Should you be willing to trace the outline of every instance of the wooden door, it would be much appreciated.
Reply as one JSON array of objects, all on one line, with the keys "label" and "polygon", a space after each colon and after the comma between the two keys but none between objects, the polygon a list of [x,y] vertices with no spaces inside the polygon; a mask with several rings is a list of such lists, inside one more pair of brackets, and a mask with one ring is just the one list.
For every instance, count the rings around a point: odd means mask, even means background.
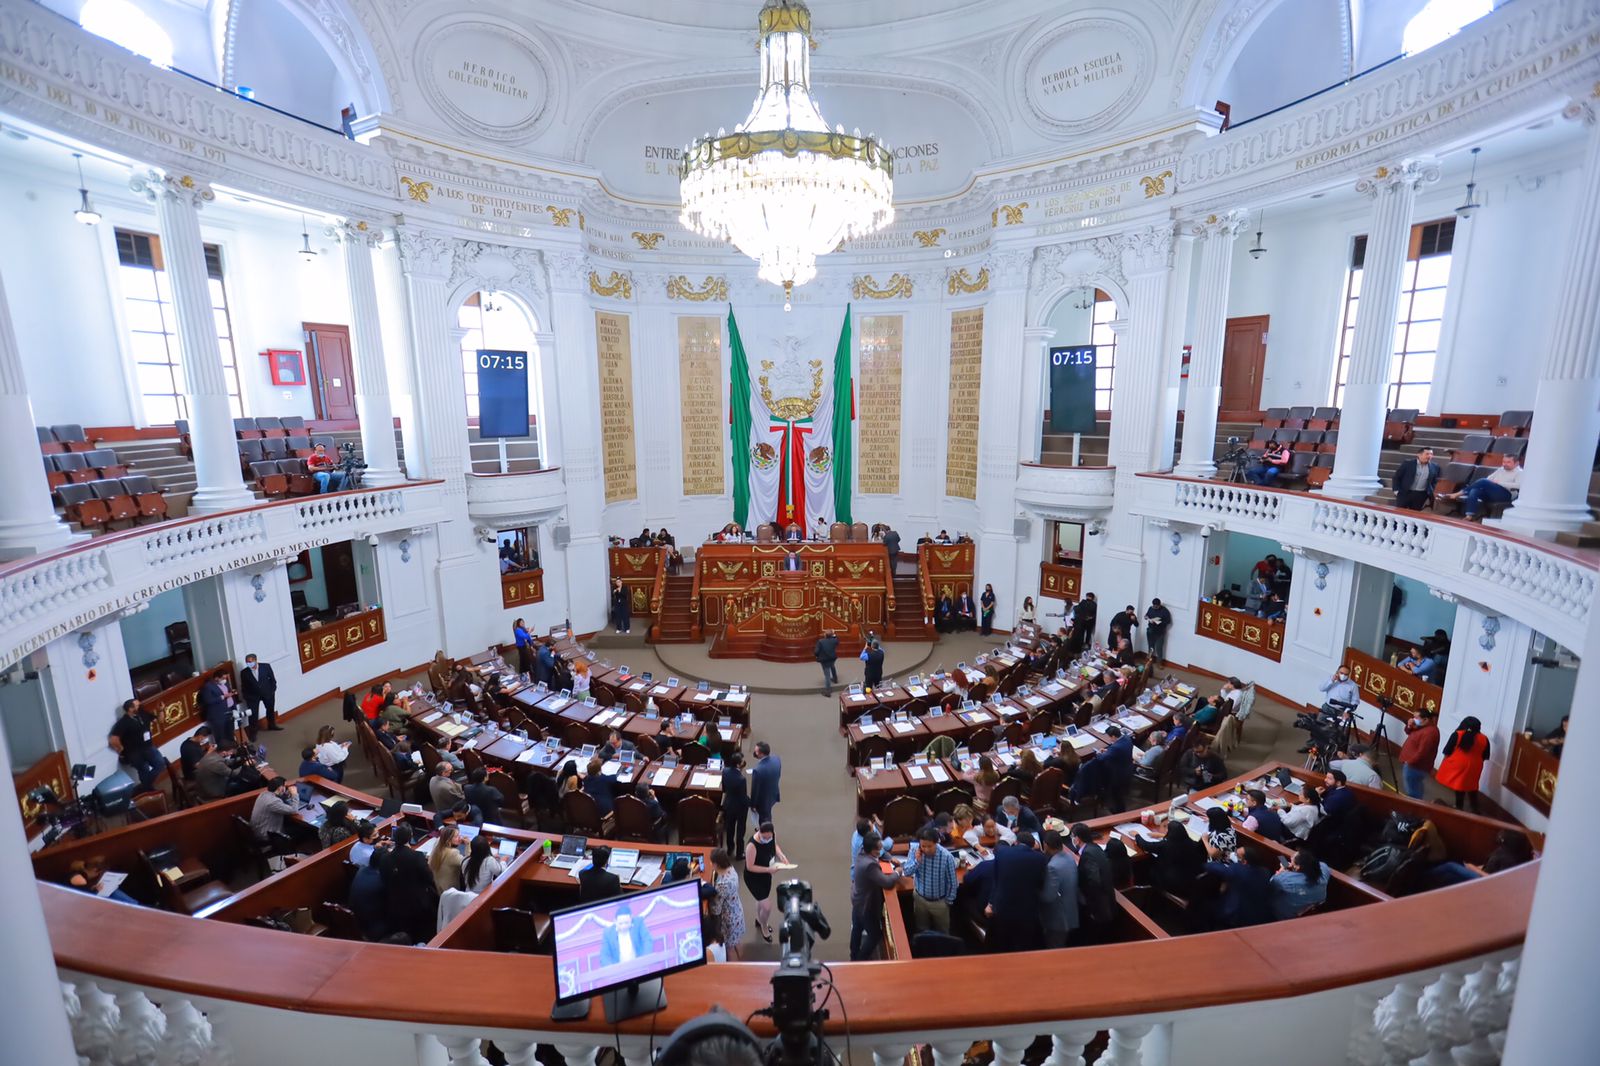
[{"label": "wooden door", "polygon": [[307,353],[308,375],[312,389],[315,417],[319,420],[336,420],[353,421],[357,419],[349,328],[342,325],[303,323]]},{"label": "wooden door", "polygon": [[340,541],[322,547],[322,562],[324,570],[324,579],[329,608],[333,609],[346,604],[359,604],[359,595],[353,548],[349,541]]},{"label": "wooden door", "polygon": [[1225,411],[1259,411],[1261,383],[1265,360],[1269,315],[1229,318],[1226,324],[1222,370],[1220,408]]}]

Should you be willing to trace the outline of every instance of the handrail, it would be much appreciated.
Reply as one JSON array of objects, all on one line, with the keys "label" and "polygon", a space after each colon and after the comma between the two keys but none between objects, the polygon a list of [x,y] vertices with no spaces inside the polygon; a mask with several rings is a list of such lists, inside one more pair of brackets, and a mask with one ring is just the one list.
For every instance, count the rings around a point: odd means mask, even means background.
[{"label": "handrail", "polygon": [[[1347,909],[1265,926],[1158,940],[1008,955],[1008,994],[968,1009],[945,998],[906,996],[906,987],[956,987],[972,978],[970,958],[833,964],[838,991],[850,1005],[850,1031],[862,1035],[1037,1024],[1171,1012],[1305,995],[1438,968],[1513,948],[1522,942],[1537,873],[1537,862],[1468,883],[1353,910]],[[299,936],[122,905],[43,882],[39,889],[58,967],[64,970],[196,996],[310,1013],[448,1026],[526,1030],[536,1015],[528,1007],[554,1001],[554,975],[548,959],[507,954],[369,944]],[[739,1018],[769,1003],[767,963],[716,964],[669,978],[668,1007],[660,1016],[623,1023],[623,1033],[667,1032],[718,1003]],[[1152,1003],[1150,973],[1226,973],[1223,981],[1178,982]],[[1063,997],[1058,984],[1064,956],[1098,977]],[[575,1033],[611,1033],[598,1014],[569,1026]],[[395,999],[394,987],[428,987],[430,995]],[[836,1013],[828,1028],[841,1033],[844,1022]]]}]

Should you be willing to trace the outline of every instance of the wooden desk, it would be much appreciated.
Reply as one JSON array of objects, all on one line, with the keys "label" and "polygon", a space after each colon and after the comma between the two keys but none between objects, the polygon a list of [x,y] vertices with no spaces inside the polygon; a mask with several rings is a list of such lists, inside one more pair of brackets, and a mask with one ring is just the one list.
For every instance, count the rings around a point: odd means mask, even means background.
[{"label": "wooden desk", "polygon": [[1197,610],[1196,633],[1264,657],[1276,662],[1281,660],[1285,631],[1284,621],[1269,621],[1246,612],[1232,609],[1201,600]]},{"label": "wooden desk", "polygon": [[1383,660],[1351,648],[1346,648],[1343,661],[1358,686],[1362,702],[1381,709],[1386,701],[1392,706],[1391,714],[1402,720],[1417,710],[1428,709],[1438,714],[1442,708],[1443,688],[1429,683]]},{"label": "wooden desk", "polygon": [[318,628],[303,631],[296,635],[302,672],[310,671],[324,664],[386,640],[384,616],[380,607],[327,623]]},{"label": "wooden desk", "polygon": [[1545,815],[1549,815],[1558,779],[1560,760],[1547,749],[1520,732],[1512,737],[1511,754],[1505,779],[1507,789]]}]

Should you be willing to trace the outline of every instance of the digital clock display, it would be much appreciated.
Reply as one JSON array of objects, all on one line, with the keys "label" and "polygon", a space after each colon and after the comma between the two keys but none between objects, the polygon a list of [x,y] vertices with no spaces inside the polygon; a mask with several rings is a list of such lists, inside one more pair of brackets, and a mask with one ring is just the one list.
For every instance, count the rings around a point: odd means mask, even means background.
[{"label": "digital clock display", "polygon": [[1096,430],[1095,396],[1097,360],[1097,347],[1092,345],[1053,347],[1049,349],[1049,403],[1051,431],[1061,433],[1092,433]]},{"label": "digital clock display", "polygon": [[500,370],[525,371],[527,367],[527,353],[493,350],[478,350],[478,362],[480,370]]},{"label": "digital clock display", "polygon": [[528,353],[523,351],[480,349],[476,351],[479,394],[479,433],[482,438],[519,438],[528,436],[529,424]]}]

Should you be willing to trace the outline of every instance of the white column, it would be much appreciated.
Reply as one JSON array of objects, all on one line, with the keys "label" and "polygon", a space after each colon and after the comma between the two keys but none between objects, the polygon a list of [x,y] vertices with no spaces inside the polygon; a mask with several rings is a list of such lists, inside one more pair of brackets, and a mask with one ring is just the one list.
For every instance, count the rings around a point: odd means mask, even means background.
[{"label": "white column", "polygon": [[1049,343],[1057,332],[1051,327],[1031,326],[1023,329],[1024,347],[1024,363],[1021,376],[1022,392],[1020,399],[1018,435],[1019,454],[1021,462],[1038,463],[1041,454],[1046,385],[1049,373]]},{"label": "white column", "polygon": [[327,233],[342,242],[351,309],[351,338],[354,351],[354,385],[364,460],[368,465],[362,476],[362,484],[372,487],[396,484],[406,480],[399,466],[393,424],[393,413],[383,346],[372,255],[381,240],[381,229],[365,221],[347,220],[330,227]]},{"label": "white column", "polygon": [[1214,460],[1221,377],[1234,240],[1248,219],[1244,210],[1233,210],[1192,224],[1189,229],[1199,241],[1199,270],[1194,335],[1185,406],[1181,458],[1174,473],[1194,477],[1213,477],[1217,471]]},{"label": "white column", "polygon": [[1356,325],[1346,385],[1343,391],[1334,470],[1323,490],[1329,495],[1360,500],[1380,490],[1378,472],[1399,297],[1409,244],[1415,194],[1422,185],[1437,180],[1440,170],[1434,160],[1411,160],[1380,168],[1357,182],[1356,188],[1374,203],[1366,241]]},{"label": "white column", "polygon": [[[77,1063],[74,1047],[28,849],[20,806],[14,790],[7,787],[0,801],[0,897],[8,900],[6,965],[0,967],[0,1023],[6,1030],[7,1061],[38,1063]],[[12,766],[4,731],[0,729],[0,766]]]},{"label": "white column", "polygon": [[1162,344],[1161,406],[1158,416],[1158,447],[1155,455],[1154,470],[1172,470],[1176,464],[1176,430],[1184,380],[1181,376],[1183,346],[1187,343],[1190,284],[1193,260],[1194,236],[1180,231],[1176,234],[1166,297],[1166,334]]},{"label": "white column", "polygon": [[[1595,988],[1600,988],[1600,953],[1575,948],[1600,943],[1600,912],[1593,904],[1594,874],[1592,801],[1579,770],[1594,766],[1600,758],[1600,721],[1592,714],[1573,714],[1562,758],[1569,781],[1556,789],[1521,961],[1521,970],[1504,1051],[1506,1063],[1542,1062],[1558,1063],[1591,1061],[1600,1042],[1600,1012],[1594,1009]],[[1575,691],[1591,693],[1600,682],[1600,626],[1591,622],[1582,652]]]},{"label": "white column", "polygon": [[1017,397],[997,384],[1021,381],[1027,377],[1026,360],[1033,348],[1023,343],[1027,284],[1033,252],[1008,250],[995,254],[988,263],[993,279],[993,293],[984,308],[984,330],[980,389],[976,552],[974,600],[979,596],[985,583],[995,584],[998,618],[1013,617],[1020,602],[1015,586],[1018,545],[1013,522],[1020,512],[1014,497],[1020,456]]},{"label": "white column", "polygon": [[37,436],[30,431],[35,425],[16,336],[3,283],[0,279],[0,562],[57,548],[77,539],[55,513],[49,487],[42,467]]},{"label": "white column", "polygon": [[607,555],[603,534],[604,486],[601,459],[599,380],[594,334],[594,312],[587,299],[587,262],[580,252],[561,252],[545,256],[551,280],[554,362],[558,369],[555,385],[555,404],[561,411],[562,452],[561,465],[567,500],[565,519],[569,540],[565,550],[570,620],[578,633],[604,629],[608,610]]},{"label": "white column", "polygon": [[189,176],[178,177],[153,170],[132,179],[131,188],[155,203],[165,271],[170,284],[186,385],[197,482],[197,489],[190,503],[190,512],[205,513],[250,506],[255,498],[244,486],[211,297],[199,219],[200,206],[215,199],[211,187]]},{"label": "white column", "polygon": [[1537,387],[1532,424],[1519,499],[1501,518],[1503,525],[1527,531],[1573,531],[1592,519],[1587,504],[1595,440],[1600,439],[1600,120],[1599,100],[1571,104],[1563,114],[1587,125],[1587,145],[1575,210],[1567,228],[1570,235],[1556,308],[1556,323]]}]

